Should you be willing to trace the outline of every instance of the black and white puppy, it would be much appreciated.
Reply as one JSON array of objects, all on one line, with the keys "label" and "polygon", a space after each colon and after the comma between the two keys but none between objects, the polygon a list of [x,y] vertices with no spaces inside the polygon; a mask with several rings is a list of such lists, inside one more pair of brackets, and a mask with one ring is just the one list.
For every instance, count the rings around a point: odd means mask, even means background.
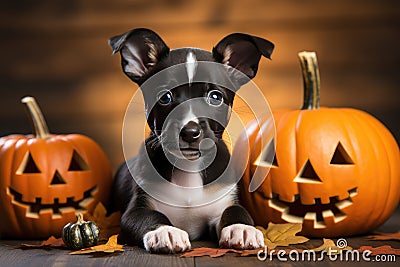
[{"label": "black and white puppy", "polygon": [[[261,38],[240,33],[231,34],[222,39],[210,52],[195,48],[183,48],[171,50],[155,32],[144,28],[132,30],[124,34],[113,37],[109,41],[114,53],[120,52],[123,71],[131,80],[139,85],[144,96],[147,122],[152,132],[144,143],[137,156],[123,164],[117,173],[114,181],[112,201],[114,208],[122,211],[120,241],[128,244],[143,246],[147,251],[164,253],[185,251],[191,247],[190,240],[194,240],[207,236],[219,240],[219,246],[246,249],[264,247],[263,234],[253,226],[253,220],[246,210],[238,204],[235,175],[229,163],[230,155],[228,148],[222,139],[222,135],[228,122],[236,90],[256,75],[261,56],[270,57],[274,47],[272,43]],[[216,63],[224,68],[201,67],[201,62]],[[183,66],[184,78],[174,70],[173,66]],[[177,191],[169,188],[171,184],[180,189],[187,189],[190,191]],[[148,185],[153,185],[157,193],[151,193]],[[167,185],[153,177],[160,176]],[[224,82],[213,82],[216,77]],[[161,79],[151,79],[159,74]],[[180,79],[187,82],[175,82]],[[226,192],[219,196],[217,192]],[[219,114],[214,119],[212,114]],[[211,77],[208,81],[203,77]],[[199,75],[204,78],[196,79]],[[162,186],[156,187],[159,182]],[[191,165],[190,169],[184,168]]]}]

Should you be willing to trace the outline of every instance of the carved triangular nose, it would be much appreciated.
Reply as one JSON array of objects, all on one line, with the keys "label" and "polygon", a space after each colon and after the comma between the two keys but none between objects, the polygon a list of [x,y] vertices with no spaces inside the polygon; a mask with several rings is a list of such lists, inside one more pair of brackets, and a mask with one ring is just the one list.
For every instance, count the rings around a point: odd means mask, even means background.
[{"label": "carved triangular nose", "polygon": [[309,159],[307,161],[298,175],[294,180],[294,182],[301,183],[318,183],[318,184],[322,183],[322,181],[316,172]]},{"label": "carved triangular nose", "polygon": [[56,170],[55,174],[54,175],[50,184],[50,185],[65,184],[66,184],[65,180],[62,177],[58,171]]}]

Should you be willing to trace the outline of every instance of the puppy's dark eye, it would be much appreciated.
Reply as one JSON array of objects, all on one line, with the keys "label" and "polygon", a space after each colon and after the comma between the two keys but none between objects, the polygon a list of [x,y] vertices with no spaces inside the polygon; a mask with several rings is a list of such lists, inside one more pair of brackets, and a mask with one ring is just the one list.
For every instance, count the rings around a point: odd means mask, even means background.
[{"label": "puppy's dark eye", "polygon": [[209,92],[208,92],[206,100],[209,105],[215,106],[219,106],[223,104],[223,96],[222,92],[221,92],[217,90],[213,90]]},{"label": "puppy's dark eye", "polygon": [[168,105],[173,101],[173,97],[171,92],[169,91],[163,91],[158,94],[158,102],[162,105]]}]

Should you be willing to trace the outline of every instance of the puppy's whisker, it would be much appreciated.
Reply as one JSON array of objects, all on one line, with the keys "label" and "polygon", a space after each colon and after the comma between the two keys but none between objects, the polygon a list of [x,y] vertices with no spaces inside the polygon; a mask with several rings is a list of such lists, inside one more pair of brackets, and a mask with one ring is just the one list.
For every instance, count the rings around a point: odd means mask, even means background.
[{"label": "puppy's whisker", "polygon": [[150,148],[154,150],[155,149],[161,144],[160,137],[156,135],[151,136],[150,138],[146,139],[145,144]]},{"label": "puppy's whisker", "polygon": [[176,164],[178,160],[179,159],[175,159],[175,161],[173,165],[172,164],[171,177],[173,177],[174,172]]}]

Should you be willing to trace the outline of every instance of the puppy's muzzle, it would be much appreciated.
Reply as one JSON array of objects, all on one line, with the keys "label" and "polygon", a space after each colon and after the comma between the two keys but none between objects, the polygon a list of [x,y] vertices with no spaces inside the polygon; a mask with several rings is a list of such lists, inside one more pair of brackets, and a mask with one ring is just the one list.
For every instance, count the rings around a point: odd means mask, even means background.
[{"label": "puppy's muzzle", "polygon": [[203,138],[203,131],[200,125],[194,121],[190,121],[182,128],[179,134],[180,138],[182,141],[180,148],[180,150],[182,154],[186,159],[193,160],[198,159],[201,155],[201,153],[199,149],[199,143]]}]

